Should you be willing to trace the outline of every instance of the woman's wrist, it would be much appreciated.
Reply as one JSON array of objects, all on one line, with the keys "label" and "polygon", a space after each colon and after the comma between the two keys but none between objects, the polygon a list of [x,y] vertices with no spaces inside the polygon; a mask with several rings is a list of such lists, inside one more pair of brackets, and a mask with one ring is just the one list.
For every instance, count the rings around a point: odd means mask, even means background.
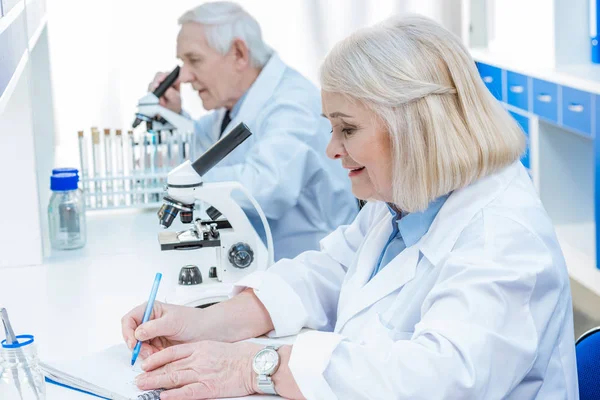
[{"label": "woman's wrist", "polygon": [[279,347],[278,352],[280,360],[280,364],[276,372],[271,377],[277,392],[280,396],[289,399],[305,399],[297,385],[295,380],[289,367],[293,346],[289,345]]}]

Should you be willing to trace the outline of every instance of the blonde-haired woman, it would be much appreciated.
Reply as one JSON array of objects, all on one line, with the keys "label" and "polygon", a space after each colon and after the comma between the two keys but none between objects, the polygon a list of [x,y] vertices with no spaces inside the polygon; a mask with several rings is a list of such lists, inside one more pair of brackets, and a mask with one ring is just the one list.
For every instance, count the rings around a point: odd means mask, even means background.
[{"label": "blonde-haired woman", "polygon": [[[238,296],[202,311],[157,303],[153,320],[139,327],[144,308],[137,307],[122,319],[124,337],[131,348],[138,340],[151,340],[143,347],[146,357],[138,384],[141,389],[166,388],[160,399],[190,399],[237,396],[255,393],[277,393],[288,398],[331,399],[578,399],[569,283],[565,263],[549,219],[519,158],[524,149],[524,135],[482,84],[472,59],[458,39],[434,22],[417,16],[391,20],[355,33],[335,46],[322,66],[323,112],[334,127],[327,153],[348,169],[355,196],[370,201],[351,225],[341,227],[321,242],[321,252],[307,252],[291,260],[281,260],[266,272],[251,275],[238,284]],[[313,330],[299,335],[293,345],[273,349],[240,340],[267,334],[281,336],[297,334],[304,326]]]}]

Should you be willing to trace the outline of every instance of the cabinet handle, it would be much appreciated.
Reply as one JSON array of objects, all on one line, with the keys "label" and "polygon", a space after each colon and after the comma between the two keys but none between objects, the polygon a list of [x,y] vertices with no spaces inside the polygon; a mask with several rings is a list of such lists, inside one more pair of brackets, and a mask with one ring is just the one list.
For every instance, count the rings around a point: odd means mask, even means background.
[{"label": "cabinet handle", "polygon": [[489,76],[485,76],[482,78],[485,83],[489,83],[488,84],[493,82],[493,77]]},{"label": "cabinet handle", "polygon": [[567,107],[569,111],[577,113],[580,113],[584,111],[584,106],[580,104],[574,103],[570,103]]},{"label": "cabinet handle", "polygon": [[519,94],[524,92],[524,87],[520,85],[513,85],[515,86],[510,86],[509,89],[512,93],[516,93]]},{"label": "cabinet handle", "polygon": [[550,103],[552,100],[552,96],[548,94],[541,94],[537,96],[538,101],[545,103]]}]

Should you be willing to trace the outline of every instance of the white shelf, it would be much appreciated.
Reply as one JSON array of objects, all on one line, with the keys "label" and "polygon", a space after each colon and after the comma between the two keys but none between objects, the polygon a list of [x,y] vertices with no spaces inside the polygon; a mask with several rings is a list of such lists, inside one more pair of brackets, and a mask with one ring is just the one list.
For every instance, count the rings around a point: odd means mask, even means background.
[{"label": "white shelf", "polygon": [[524,63],[520,60],[509,55],[499,54],[494,54],[485,49],[472,48],[470,51],[472,57],[477,61],[496,66],[500,68],[512,71],[536,78],[541,79],[588,92],[600,94],[600,64],[578,64],[568,65],[550,68],[534,64]]},{"label": "white shelf", "polygon": [[584,251],[574,246],[572,236],[579,236],[583,233],[593,231],[594,227],[593,223],[582,223],[578,224],[564,224],[555,226],[556,231],[566,262],[568,271],[571,278],[595,293],[600,296],[600,270],[596,268],[595,254]]},{"label": "white shelf", "polygon": [[44,16],[41,20],[39,26],[29,40],[28,45],[28,47],[30,51],[34,48],[43,32],[47,24],[47,16]]},{"label": "white shelf", "polygon": [[14,6],[9,12],[0,19],[0,34],[4,32],[23,12],[25,7],[24,2],[20,2]]},{"label": "white shelf", "polygon": [[27,64],[29,57],[28,51],[25,48],[25,51],[15,70],[11,79],[6,87],[4,91],[0,96],[0,115],[2,114],[13,93],[16,86]]}]

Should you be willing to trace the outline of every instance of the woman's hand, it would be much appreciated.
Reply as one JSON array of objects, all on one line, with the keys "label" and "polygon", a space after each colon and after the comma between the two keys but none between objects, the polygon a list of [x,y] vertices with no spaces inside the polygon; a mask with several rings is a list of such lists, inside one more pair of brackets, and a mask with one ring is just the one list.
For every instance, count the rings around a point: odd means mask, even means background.
[{"label": "woman's hand", "polygon": [[168,390],[161,393],[161,400],[211,399],[225,397],[240,397],[256,393],[256,377],[252,367],[252,359],[265,346],[249,342],[227,343],[208,341],[201,342],[184,344],[169,347],[148,357],[142,364],[142,369],[147,372],[137,377],[136,384],[142,390],[149,390],[163,388]]},{"label": "woman's hand", "polygon": [[169,347],[178,344],[196,341],[201,339],[198,335],[200,332],[195,325],[202,319],[200,314],[202,310],[188,307],[166,304],[157,301],[154,305],[151,320],[140,326],[142,320],[146,305],[145,303],[135,308],[123,317],[121,321],[122,327],[122,335],[130,351],[135,345],[137,340],[144,341],[140,351],[140,356],[143,360],[152,354]]}]

